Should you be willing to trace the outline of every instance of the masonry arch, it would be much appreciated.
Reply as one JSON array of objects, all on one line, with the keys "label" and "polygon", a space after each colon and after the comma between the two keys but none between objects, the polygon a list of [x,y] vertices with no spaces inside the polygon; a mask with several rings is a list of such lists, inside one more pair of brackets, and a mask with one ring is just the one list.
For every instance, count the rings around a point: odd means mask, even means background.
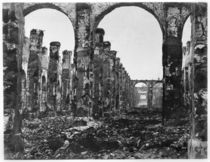
[{"label": "masonry arch", "polygon": [[144,82],[139,82],[135,84],[135,93],[134,91],[135,97],[135,107],[138,107],[143,108],[148,106],[148,85]]},{"label": "masonry arch", "polygon": [[[111,8],[107,14],[102,16],[97,29],[100,28],[104,29],[105,33],[104,36],[104,40],[111,42],[111,46],[112,50],[116,50],[121,62],[131,77],[131,79],[141,79],[145,80],[146,79],[150,80],[155,79],[162,78],[163,69],[162,66],[162,53],[163,33],[161,29],[160,25],[155,17],[149,12],[143,8],[133,5],[127,5],[129,6],[123,5],[125,6],[115,7]],[[129,10],[133,11],[131,14],[135,16],[135,20],[126,13],[130,11]],[[119,20],[124,17],[122,15],[126,18],[121,22],[118,21],[117,17],[120,16]],[[153,66],[148,66],[150,61],[151,63],[156,59],[155,63],[156,64],[152,63]],[[147,16],[150,20],[143,19],[143,16]],[[149,27],[152,22],[151,29],[144,26]],[[151,43],[155,44],[151,49]],[[133,69],[135,66],[139,71]],[[159,71],[154,72],[157,68]],[[141,64],[138,63],[141,59]],[[156,50],[152,51],[155,47]]]},{"label": "masonry arch", "polygon": [[[72,36],[67,34],[66,37],[67,37],[73,40],[71,44],[74,46],[70,49],[73,53],[75,52],[76,42],[76,37],[75,22],[75,18],[70,14],[70,11],[67,12],[65,9],[58,5],[53,3],[36,3],[34,4],[24,4],[24,8],[23,13],[25,17],[25,19],[26,21],[26,17],[30,16],[30,14],[34,14],[32,13],[37,12],[45,10],[53,10],[51,11],[56,12],[60,15],[62,15],[63,19],[61,20],[65,19],[65,24],[68,24],[66,25],[62,25],[65,26],[63,27],[68,26],[68,28],[63,30],[64,31],[69,31],[69,33],[73,33]],[[71,8],[71,7],[68,9],[72,9],[71,13],[72,11],[73,13],[73,8]],[[68,49],[61,49],[64,50],[70,50]],[[60,55],[62,52],[63,51],[60,51]],[[44,18],[44,14],[43,17],[41,18]],[[26,22],[25,25],[26,27]],[[72,59],[73,61],[73,56]],[[60,5],[62,5],[61,3]],[[53,39],[52,41],[54,41]],[[73,38],[70,38],[71,37]],[[61,45],[62,47],[62,44]]]},{"label": "masonry arch", "polygon": [[34,11],[38,9],[47,8],[55,9],[63,13],[68,16],[67,13],[66,13],[58,6],[54,4],[50,3],[36,3],[38,4],[28,5],[30,6],[25,6],[23,13],[24,15],[25,16]]},{"label": "masonry arch", "polygon": [[95,32],[95,31],[102,19],[108,14],[114,10],[118,8],[125,7],[129,7],[133,6],[134,7],[138,7],[143,9],[147,11],[154,16],[156,20],[157,20],[159,24],[163,35],[164,35],[164,29],[162,24],[159,18],[152,9],[151,9],[142,3],[116,3],[109,7],[98,15],[97,17],[96,15],[95,22],[93,28],[94,34]]}]

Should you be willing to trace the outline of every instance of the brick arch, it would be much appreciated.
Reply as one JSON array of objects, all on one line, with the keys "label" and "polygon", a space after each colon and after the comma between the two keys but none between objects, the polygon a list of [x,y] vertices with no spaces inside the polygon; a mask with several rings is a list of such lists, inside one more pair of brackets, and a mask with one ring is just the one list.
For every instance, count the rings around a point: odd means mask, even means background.
[{"label": "brick arch", "polygon": [[135,88],[138,83],[142,83],[146,85],[148,89],[148,85],[146,80],[132,80],[133,85]]},{"label": "brick arch", "polygon": [[[65,4],[61,3],[57,4],[53,3],[24,3],[23,13],[25,17],[26,16],[32,12],[37,10],[40,9],[48,8],[49,9],[54,9],[61,12],[62,13],[67,16],[71,23],[74,29],[75,29],[76,16],[75,16],[74,12],[74,8],[75,7],[71,6],[65,8],[62,6],[67,5],[67,6],[70,4]],[[70,9],[71,11],[71,12],[69,11]]]},{"label": "brick arch", "polygon": [[65,3],[34,3],[24,3],[23,8],[23,15],[26,16],[32,12],[41,9],[54,9],[61,12],[62,13],[66,16],[67,16],[72,25],[74,34],[74,52],[75,54],[76,44],[76,17],[75,4]]},{"label": "brick arch", "polygon": [[148,89],[148,85],[147,82],[141,81],[136,81],[138,82],[134,82],[134,86],[135,88],[137,84],[141,83],[144,84]]},{"label": "brick arch", "polygon": [[148,86],[151,84],[156,85],[154,84],[163,83],[163,81],[161,80],[132,80],[134,86],[135,88],[135,85],[139,83],[143,83],[147,85]]},{"label": "brick arch", "polygon": [[135,3],[115,3],[111,5],[104,10],[102,10],[102,12],[100,14],[96,15],[95,20],[95,22],[93,27],[93,31],[95,31],[101,21],[104,17],[115,9],[122,7],[139,7],[147,11],[154,16],[154,17],[158,22],[160,26],[161,32],[162,30],[162,34],[164,37],[164,27],[159,17],[154,11],[153,9],[142,3],[137,3],[133,2]]},{"label": "brick arch", "polygon": [[26,16],[32,12],[36,10],[46,8],[55,9],[63,13],[68,16],[67,13],[66,13],[58,6],[51,3],[34,3],[30,5],[24,5],[24,9],[23,13],[25,17]]}]

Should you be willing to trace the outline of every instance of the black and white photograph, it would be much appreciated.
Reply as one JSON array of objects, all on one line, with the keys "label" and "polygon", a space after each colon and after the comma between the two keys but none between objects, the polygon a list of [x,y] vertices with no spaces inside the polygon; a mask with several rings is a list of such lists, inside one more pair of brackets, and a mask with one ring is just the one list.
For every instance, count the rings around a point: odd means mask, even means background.
[{"label": "black and white photograph", "polygon": [[208,92],[207,88],[208,74],[207,55],[208,1],[202,1],[122,1],[87,1],[54,1],[22,1],[1,1],[2,17],[2,47],[3,55],[1,59],[2,85],[1,101],[3,109],[2,114],[2,144],[4,160],[59,160],[86,159],[113,160],[150,159],[208,159],[208,119],[207,110]]}]

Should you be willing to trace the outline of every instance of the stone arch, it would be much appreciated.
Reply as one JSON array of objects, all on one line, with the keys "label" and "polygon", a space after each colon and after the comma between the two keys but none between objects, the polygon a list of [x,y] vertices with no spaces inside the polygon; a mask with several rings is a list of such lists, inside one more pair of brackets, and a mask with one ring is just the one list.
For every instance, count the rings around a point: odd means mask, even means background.
[{"label": "stone arch", "polygon": [[[62,6],[70,5],[68,2],[68,4],[66,3],[61,3],[57,4],[53,3],[24,3],[24,7],[23,12],[24,17],[26,16],[34,11],[41,9],[54,9],[61,12],[62,13],[66,16],[67,16],[72,25],[74,33],[74,53],[76,49],[76,23],[75,25],[76,21],[76,14],[74,13],[75,11],[74,6],[66,7],[66,8]],[[70,9],[72,9],[72,12],[69,12]],[[73,4],[72,5],[76,5],[74,4]]]},{"label": "stone arch", "polygon": [[70,20],[72,23],[73,24],[74,24],[71,19],[70,19],[68,15],[63,9],[56,5],[52,3],[34,3],[32,4],[31,4],[27,5],[29,4],[24,4],[24,8],[23,12],[24,16],[26,16],[32,12],[39,9],[49,8],[50,9],[54,9],[59,11],[66,15]]},{"label": "stone arch", "polygon": [[163,38],[164,36],[164,28],[162,23],[161,22],[161,21],[154,11],[146,5],[142,3],[118,3],[114,4],[110,6],[95,17],[95,22],[93,26],[93,30],[94,32],[92,33],[95,33],[95,31],[101,21],[104,17],[115,9],[122,7],[139,7],[147,11],[154,16],[154,17],[158,22],[160,26],[160,28],[162,32]]},{"label": "stone arch", "polygon": [[[148,92],[149,88],[147,82],[141,81],[137,81],[135,85],[135,93],[134,91],[135,95],[135,101],[136,99],[135,103],[135,107],[142,107],[140,108],[147,107],[148,105]],[[137,86],[137,84],[141,84],[141,86]]]},{"label": "stone arch", "polygon": [[138,87],[136,85],[140,83],[141,83],[147,86],[148,88],[148,86],[147,82],[143,81],[137,81],[134,83],[134,87]]}]

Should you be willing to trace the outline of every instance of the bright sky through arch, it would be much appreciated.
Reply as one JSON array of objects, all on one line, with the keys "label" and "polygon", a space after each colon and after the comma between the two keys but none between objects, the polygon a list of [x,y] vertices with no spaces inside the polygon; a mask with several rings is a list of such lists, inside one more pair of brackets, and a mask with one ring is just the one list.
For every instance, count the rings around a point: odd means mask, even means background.
[{"label": "bright sky through arch", "polygon": [[33,29],[39,29],[44,30],[43,46],[47,47],[49,52],[49,46],[50,42],[54,41],[58,41],[61,42],[60,55],[62,56],[63,49],[64,50],[69,50],[74,51],[75,41],[73,26],[72,26],[71,22],[67,16],[59,11],[58,11],[54,9],[39,9],[32,12],[25,17],[25,34],[28,38],[30,35],[30,31]]},{"label": "bright sky through arch", "polygon": [[191,39],[191,21],[189,16],[184,25],[184,27],[182,36],[182,40],[183,46],[186,46],[187,41],[190,41]]},{"label": "bright sky through arch", "polygon": [[120,57],[122,63],[132,79],[158,79],[158,78],[162,79],[163,72],[162,63],[162,32],[159,23],[153,15],[147,11],[139,7],[121,7],[115,9],[104,17],[100,23],[98,27],[105,29],[105,35],[104,40],[110,41],[112,46],[112,50],[117,50],[117,57]]}]

